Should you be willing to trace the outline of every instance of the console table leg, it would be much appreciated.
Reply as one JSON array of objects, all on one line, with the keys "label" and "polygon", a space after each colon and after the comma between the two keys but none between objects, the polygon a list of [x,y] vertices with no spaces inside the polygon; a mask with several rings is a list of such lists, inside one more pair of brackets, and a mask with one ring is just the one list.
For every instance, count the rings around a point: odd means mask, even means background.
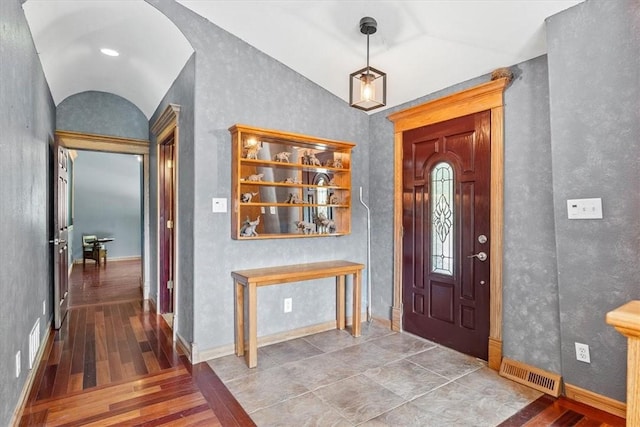
[{"label": "console table leg", "polygon": [[244,285],[236,281],[235,284],[235,345],[235,352],[237,356],[244,356]]},{"label": "console table leg", "polygon": [[249,369],[257,366],[257,288],[255,284],[249,283],[248,286],[248,315],[249,319],[248,322],[248,337],[249,341],[247,354],[245,355]]},{"label": "console table leg", "polygon": [[336,276],[336,299],[337,297],[336,306],[336,325],[337,329],[341,330],[345,329],[346,318],[345,307],[346,292],[345,289],[345,276],[341,275]]},{"label": "console table leg", "polygon": [[353,275],[353,297],[352,330],[352,335],[355,337],[359,337],[361,334],[361,270],[357,270]]}]

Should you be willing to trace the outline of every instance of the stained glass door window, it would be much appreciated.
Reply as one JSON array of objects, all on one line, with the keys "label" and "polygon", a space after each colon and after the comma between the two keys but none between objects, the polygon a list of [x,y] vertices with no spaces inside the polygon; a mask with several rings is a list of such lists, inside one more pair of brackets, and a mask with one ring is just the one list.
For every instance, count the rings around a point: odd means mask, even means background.
[{"label": "stained glass door window", "polygon": [[452,166],[444,161],[435,165],[430,174],[431,198],[431,272],[453,276],[454,254],[453,242],[454,232],[454,206],[453,202],[454,190],[454,175]]}]

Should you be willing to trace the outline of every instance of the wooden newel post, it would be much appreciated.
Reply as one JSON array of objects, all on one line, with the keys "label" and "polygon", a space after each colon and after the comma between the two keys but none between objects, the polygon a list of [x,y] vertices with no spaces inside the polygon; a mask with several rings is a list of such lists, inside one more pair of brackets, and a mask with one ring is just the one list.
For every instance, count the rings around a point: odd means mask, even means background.
[{"label": "wooden newel post", "polygon": [[617,331],[628,338],[627,365],[627,386],[626,421],[628,427],[640,427],[640,300],[633,300],[606,314],[606,323],[614,326]]}]

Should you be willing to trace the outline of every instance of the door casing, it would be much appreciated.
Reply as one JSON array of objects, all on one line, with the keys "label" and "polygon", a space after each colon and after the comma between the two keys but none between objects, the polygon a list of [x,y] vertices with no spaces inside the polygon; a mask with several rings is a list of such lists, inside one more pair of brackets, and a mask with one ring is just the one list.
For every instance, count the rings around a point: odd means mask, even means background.
[{"label": "door casing", "polygon": [[[174,259],[175,261],[173,273],[174,282],[173,295],[173,299],[175,303],[173,309],[173,340],[176,341],[180,338],[177,332],[179,330],[180,312],[179,298],[180,286],[179,280],[180,274],[179,251],[180,234],[179,217],[179,123],[180,106],[176,104],[168,104],[164,111],[151,126],[151,131],[155,137],[156,148],[159,145],[173,134],[174,142],[173,166],[174,180],[174,196],[175,200],[174,211]],[[158,299],[162,293],[160,287],[164,285],[160,283],[161,272],[160,255],[160,245],[158,244],[156,248],[158,285],[157,291]],[[156,208],[157,216],[159,217],[160,207],[160,189],[157,188],[156,200],[157,202]],[[160,228],[159,218],[158,221],[157,237],[156,242],[160,241]],[[185,345],[187,354],[191,354],[190,347]],[[161,166],[156,165],[158,169]]]},{"label": "door casing", "polygon": [[393,301],[391,325],[393,330],[402,331],[402,244],[403,228],[402,223],[403,205],[402,200],[403,194],[402,175],[403,171],[402,156],[402,135],[404,131],[484,111],[491,111],[491,155],[490,190],[491,195],[490,222],[491,237],[490,246],[490,331],[488,343],[488,366],[495,370],[499,370],[502,357],[502,288],[503,234],[504,214],[503,210],[504,168],[503,94],[511,79],[503,77],[390,115],[388,119],[394,123],[394,246]]}]

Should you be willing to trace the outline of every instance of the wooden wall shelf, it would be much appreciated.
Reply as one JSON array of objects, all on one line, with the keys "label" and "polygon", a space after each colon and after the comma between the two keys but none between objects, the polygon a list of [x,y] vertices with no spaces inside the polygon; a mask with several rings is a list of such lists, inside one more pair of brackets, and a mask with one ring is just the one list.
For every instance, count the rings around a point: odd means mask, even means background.
[{"label": "wooden wall shelf", "polygon": [[[331,140],[305,135],[247,126],[238,124],[230,128],[232,139],[232,214],[231,235],[233,239],[244,240],[274,238],[300,238],[349,235],[351,228],[351,153],[355,143]],[[254,229],[247,229],[248,222],[258,222]]]}]

